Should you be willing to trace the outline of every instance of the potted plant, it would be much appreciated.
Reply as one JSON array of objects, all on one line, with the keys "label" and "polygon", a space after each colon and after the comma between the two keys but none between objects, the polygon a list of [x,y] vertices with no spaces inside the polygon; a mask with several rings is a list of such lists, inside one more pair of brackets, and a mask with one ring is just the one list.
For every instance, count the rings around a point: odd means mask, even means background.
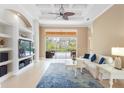
[{"label": "potted plant", "polygon": [[0,41],[0,47],[3,48],[5,43],[5,42],[2,38]]}]

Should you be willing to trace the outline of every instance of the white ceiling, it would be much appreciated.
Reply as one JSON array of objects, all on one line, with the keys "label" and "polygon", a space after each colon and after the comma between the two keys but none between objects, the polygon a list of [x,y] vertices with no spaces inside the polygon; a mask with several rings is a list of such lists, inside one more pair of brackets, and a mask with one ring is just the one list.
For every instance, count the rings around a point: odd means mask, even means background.
[{"label": "white ceiling", "polygon": [[23,5],[28,11],[29,12],[33,15],[31,16],[37,17],[39,21],[42,26],[71,26],[75,27],[80,26],[87,26],[92,22],[100,15],[103,13],[113,5],[107,4],[64,4],[63,6],[65,11],[73,12],[76,14],[74,15],[69,17],[69,20],[63,20],[61,17],[57,18],[56,19],[57,15],[49,14],[50,13],[59,13],[60,4],[36,4],[34,5]]},{"label": "white ceiling", "polygon": [[[66,13],[66,11],[73,12],[76,14],[74,16],[70,16],[69,19],[70,20],[78,20],[82,19],[86,16],[88,12],[92,7],[92,5],[82,4],[72,4],[74,5],[70,4],[64,4],[63,6],[65,10]],[[48,13],[59,13],[60,5],[58,4],[48,4],[44,5],[38,4],[35,6],[38,7],[41,13],[40,19],[47,19],[52,20],[50,19],[54,20],[52,19],[57,20],[63,20],[61,17],[56,19],[56,16],[58,15],[50,14]]]}]

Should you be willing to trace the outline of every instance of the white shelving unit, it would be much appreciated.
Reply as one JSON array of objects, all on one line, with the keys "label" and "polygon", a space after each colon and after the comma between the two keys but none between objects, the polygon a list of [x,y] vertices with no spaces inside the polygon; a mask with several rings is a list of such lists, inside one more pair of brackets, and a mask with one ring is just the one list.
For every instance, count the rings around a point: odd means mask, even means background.
[{"label": "white shelving unit", "polygon": [[[3,52],[7,52],[9,57],[9,59],[8,60],[4,62],[0,62],[0,66],[7,65],[8,74],[7,72],[7,74],[0,77],[0,84],[7,79],[13,75],[16,75],[23,72],[27,70],[33,65],[34,61],[33,57],[37,55],[35,53],[33,53],[29,56],[23,57],[24,58],[19,58],[19,41],[20,39],[30,41],[33,43],[37,41],[37,40],[33,38],[37,37],[34,35],[37,34],[32,32],[35,32],[36,28],[37,28],[38,31],[39,27],[34,25],[36,24],[33,19],[31,25],[32,23],[32,27],[30,28],[26,26],[26,25],[22,23],[22,20],[19,22],[18,18],[14,18],[16,17],[12,14],[10,13],[6,14],[9,16],[6,16],[11,18],[7,18],[11,20],[6,20],[9,22],[7,22],[1,19],[5,19],[1,17],[0,18],[0,41],[2,38],[5,42],[5,45],[1,48],[0,49],[0,53]],[[31,58],[32,62],[24,67],[23,68],[19,69],[19,62],[29,58]]]},{"label": "white shelving unit", "polygon": [[24,59],[32,58],[33,55],[25,57],[22,58],[19,58],[19,61],[26,60]]},{"label": "white shelving unit", "polygon": [[32,30],[29,28],[30,29],[23,27],[19,27],[20,32],[28,33],[32,34]]},{"label": "white shelving unit", "polygon": [[8,51],[12,51],[12,48],[0,48],[0,52]]},{"label": "white shelving unit", "polygon": [[29,38],[19,37],[19,39],[21,39],[31,41],[33,42],[33,39]]},{"label": "white shelving unit", "polygon": [[0,33],[0,37],[5,38],[11,38],[11,36],[6,34]]},{"label": "white shelving unit", "polygon": [[4,75],[0,77],[0,83],[7,79],[11,76],[12,76],[13,70],[12,71],[13,67],[12,69],[13,59],[12,55],[13,56],[12,52],[13,48],[12,41],[13,43],[13,41],[12,37],[13,39],[12,35],[13,37],[13,33],[11,31],[13,30],[13,26],[1,19],[0,20],[0,40],[4,40],[5,42],[4,46],[1,48],[0,49],[0,53],[8,53],[8,61],[0,62],[0,66],[2,66],[6,65],[7,67],[7,74]]},{"label": "white shelving unit", "polygon": [[[17,31],[14,35],[15,37],[14,38],[14,42],[18,43],[17,44],[17,45],[13,47],[15,47],[14,52],[14,74],[17,75],[20,73],[24,72],[24,70],[25,72],[27,68],[28,69],[33,63],[33,54],[29,55],[31,56],[27,56],[20,58],[19,58],[18,54],[19,56],[19,46],[18,48],[19,44],[18,42],[21,38],[21,40],[31,41],[33,44],[34,39],[33,41],[33,32],[31,28],[23,27],[22,26],[20,27],[18,23],[17,27]],[[19,65],[20,61],[27,60],[25,59],[29,59],[30,57],[32,61],[31,62],[31,63],[20,69],[19,70]]]},{"label": "white shelving unit", "polygon": [[0,66],[5,65],[12,63],[12,60],[7,60],[9,61],[2,62],[1,61]]}]

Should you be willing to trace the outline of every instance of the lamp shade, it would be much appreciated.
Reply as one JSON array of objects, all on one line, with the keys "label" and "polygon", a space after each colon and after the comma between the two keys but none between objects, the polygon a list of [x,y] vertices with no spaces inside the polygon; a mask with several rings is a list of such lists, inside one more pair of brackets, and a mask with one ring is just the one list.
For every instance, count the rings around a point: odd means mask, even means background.
[{"label": "lamp shade", "polygon": [[120,47],[112,47],[112,52],[111,50],[112,54],[112,55],[119,56],[124,56],[124,48]]}]

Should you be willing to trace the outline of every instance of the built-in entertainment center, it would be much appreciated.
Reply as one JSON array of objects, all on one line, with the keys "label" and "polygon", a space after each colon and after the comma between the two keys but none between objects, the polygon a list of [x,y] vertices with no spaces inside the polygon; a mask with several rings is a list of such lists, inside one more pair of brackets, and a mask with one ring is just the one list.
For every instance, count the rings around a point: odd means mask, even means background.
[{"label": "built-in entertainment center", "polygon": [[18,68],[15,68],[18,70],[17,73],[20,72],[22,72],[20,71],[24,69],[22,68],[26,68],[32,64],[34,59],[33,60],[34,52],[34,45],[33,47],[34,43],[33,45],[34,42],[33,37],[33,33],[31,29],[32,28],[29,28],[19,27],[19,31],[17,35],[19,35],[18,42],[18,58],[16,55],[16,59],[17,57],[19,61],[17,65],[18,65]]},{"label": "built-in entertainment center", "polygon": [[22,58],[27,56],[31,56],[33,54],[33,50],[32,41],[25,40],[21,39],[19,39],[19,58]]},{"label": "built-in entertainment center", "polygon": [[31,61],[35,59],[31,58],[35,55],[33,55],[34,53],[33,42],[29,40],[19,39],[18,44],[19,46],[18,47],[19,51],[18,49],[19,53],[18,51],[19,55],[18,53],[19,57],[18,55],[19,59],[27,57],[29,57],[29,58],[19,61],[19,69],[22,69],[23,68],[33,62]]},{"label": "built-in entertainment center", "polygon": [[[34,39],[34,35],[33,30],[35,29],[32,29],[34,25],[32,25],[29,27],[25,25],[20,25],[21,23],[15,19],[14,18],[15,18],[13,14],[14,13],[10,13],[9,17],[13,18],[14,19],[10,21],[3,20],[0,16],[0,83],[4,81],[8,78],[13,75],[17,75],[23,71],[29,70],[27,69],[32,66],[35,61],[34,62],[35,58]],[[12,21],[14,22],[11,23],[11,21]]]}]

